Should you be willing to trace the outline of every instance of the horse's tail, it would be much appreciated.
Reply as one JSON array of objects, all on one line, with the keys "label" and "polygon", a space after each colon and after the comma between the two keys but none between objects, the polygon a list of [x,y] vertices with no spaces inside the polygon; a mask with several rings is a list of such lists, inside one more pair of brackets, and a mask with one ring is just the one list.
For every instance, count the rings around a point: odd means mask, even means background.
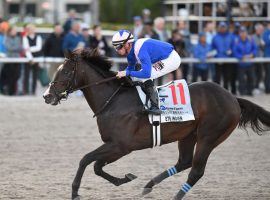
[{"label": "horse's tail", "polygon": [[269,130],[270,126],[270,112],[267,111],[261,107],[245,99],[239,98],[237,98],[237,100],[240,106],[241,110],[241,114],[239,123],[239,127],[245,129],[249,123],[253,131],[260,135],[260,132],[263,132]]}]

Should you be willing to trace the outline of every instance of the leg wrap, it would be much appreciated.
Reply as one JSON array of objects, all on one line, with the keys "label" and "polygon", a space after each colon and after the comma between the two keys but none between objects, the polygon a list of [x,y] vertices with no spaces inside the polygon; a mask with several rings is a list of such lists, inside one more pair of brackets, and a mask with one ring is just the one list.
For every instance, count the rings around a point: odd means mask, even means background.
[{"label": "leg wrap", "polygon": [[157,176],[152,179],[145,187],[149,188],[153,187],[153,186],[158,184],[165,179],[177,173],[178,173],[175,167],[173,167],[163,172]]},{"label": "leg wrap", "polygon": [[181,190],[186,193],[193,187],[188,184],[189,183],[184,183],[182,186]]},{"label": "leg wrap", "polygon": [[173,167],[169,169],[168,168],[167,172],[169,176],[173,176],[174,174],[178,173],[176,168],[174,167]]},{"label": "leg wrap", "polygon": [[165,179],[169,177],[168,173],[166,172],[168,171],[164,171],[164,172],[160,174],[154,178],[152,179],[155,185],[158,184]]},{"label": "leg wrap", "polygon": [[187,183],[186,183],[184,184],[183,184],[181,189],[174,198],[174,200],[179,200],[183,199],[183,198],[188,191],[193,187],[191,186]]}]

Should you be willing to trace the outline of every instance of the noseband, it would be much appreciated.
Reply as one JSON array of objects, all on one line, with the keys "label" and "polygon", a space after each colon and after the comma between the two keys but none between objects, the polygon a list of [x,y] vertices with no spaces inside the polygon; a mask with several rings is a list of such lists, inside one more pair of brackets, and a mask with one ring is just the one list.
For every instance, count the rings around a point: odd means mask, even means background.
[{"label": "noseband", "polygon": [[[72,70],[71,75],[71,76],[64,80],[54,81],[53,81],[48,85],[52,88],[53,92],[57,99],[57,100],[59,104],[61,100],[64,99],[66,100],[68,97],[68,95],[74,91],[75,91],[72,87],[72,85],[76,85],[76,74],[78,66],[78,58],[75,59],[77,60],[71,60],[67,58],[66,57],[64,63],[65,63],[70,60],[71,61],[75,63],[75,64]],[[60,83],[64,83],[67,82],[67,87],[65,91],[60,93],[58,93],[56,89],[55,84]]]},{"label": "noseband", "polygon": [[[57,99],[57,100],[59,104],[62,99],[67,100],[69,94],[73,93],[75,91],[87,88],[92,86],[97,85],[111,81],[117,79],[117,77],[115,76],[107,78],[104,79],[96,82],[81,86],[82,87],[73,88],[73,86],[76,86],[77,82],[76,77],[78,69],[78,67],[79,57],[77,56],[74,60],[72,59],[73,60],[66,58],[64,62],[64,63],[70,60],[75,63],[75,64],[72,71],[71,76],[64,80],[54,81],[53,81],[48,85],[52,88],[53,92]],[[99,111],[95,113],[94,117],[101,113],[109,103],[111,100],[118,92],[122,86],[124,84],[120,84],[120,85],[117,89],[112,95],[105,103],[102,107],[102,108],[98,110]],[[64,83],[62,82],[67,82],[67,88],[64,92],[58,93],[55,87],[55,84],[58,83]]]}]

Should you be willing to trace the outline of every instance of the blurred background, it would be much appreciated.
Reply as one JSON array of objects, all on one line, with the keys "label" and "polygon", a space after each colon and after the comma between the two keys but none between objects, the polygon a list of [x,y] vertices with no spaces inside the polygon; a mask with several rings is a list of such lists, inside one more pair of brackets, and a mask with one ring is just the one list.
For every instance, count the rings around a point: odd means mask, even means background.
[{"label": "blurred background", "polygon": [[64,52],[68,50],[73,50],[79,47],[98,48],[100,54],[110,57],[114,70],[125,69],[127,59],[118,57],[111,45],[111,37],[117,29],[128,29],[138,38],[148,37],[172,43],[183,60],[178,70],[164,78],[157,80],[156,84],[160,85],[170,80],[184,78],[190,83],[202,80],[213,81],[221,85],[236,95],[247,95],[252,96],[270,92],[270,0],[150,0],[146,1],[140,0],[117,0],[113,1],[101,0],[64,0],[60,1],[54,0],[0,0],[0,92],[4,95],[35,95],[37,90],[41,91],[47,86],[60,63],[63,62]]},{"label": "blurred background", "polygon": [[[190,83],[207,80],[219,84],[233,94],[243,97],[270,111],[270,0],[0,0],[0,159],[0,200],[13,199],[70,199],[71,185],[80,160],[84,155],[102,144],[96,119],[81,93],[72,93],[67,101],[61,101],[61,105],[55,106],[46,105],[42,96],[58,67],[64,60],[65,51],[83,47],[98,49],[99,53],[108,57],[112,62],[114,70],[124,69],[127,65],[126,58],[118,56],[111,44],[112,35],[119,29],[128,29],[138,38],[153,38],[171,43],[181,57],[181,64],[178,70],[156,81],[157,86],[171,80],[184,78]],[[269,131],[259,137],[248,128],[249,134],[237,128],[226,141],[213,151],[209,159],[204,176],[190,192],[187,199],[213,199],[217,200],[232,199],[270,199],[270,139]],[[129,172],[136,174],[140,178],[122,187],[114,187],[94,174],[92,165],[86,170],[80,191],[85,199],[105,200],[112,199],[116,200],[141,199],[142,187],[153,177],[176,163],[178,156],[178,144],[172,143],[158,148],[135,152],[106,167],[106,171],[120,177]],[[185,181],[189,171],[189,169],[160,185],[144,199],[171,199]],[[115,123],[122,119],[115,118]]]}]

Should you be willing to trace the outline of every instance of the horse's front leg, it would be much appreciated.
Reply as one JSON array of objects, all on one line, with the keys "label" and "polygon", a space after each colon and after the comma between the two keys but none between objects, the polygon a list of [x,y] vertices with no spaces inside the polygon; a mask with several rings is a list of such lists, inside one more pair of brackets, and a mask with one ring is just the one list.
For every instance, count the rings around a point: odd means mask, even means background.
[{"label": "horse's front leg", "polygon": [[112,143],[107,143],[105,144],[104,144],[95,150],[85,155],[81,160],[74,180],[72,184],[72,199],[79,199],[78,191],[80,186],[81,180],[84,172],[87,166],[93,162],[98,160],[101,161],[105,160],[103,161],[109,160],[114,157],[114,161],[129,153],[128,151],[123,151],[123,148],[122,151],[118,144]]},{"label": "horse's front leg", "polygon": [[[94,170],[96,175],[100,176],[116,186],[119,186],[125,183],[127,183],[137,178],[138,177],[130,173],[125,175],[125,177],[123,178],[118,178],[111,175],[103,171],[103,169],[102,168],[106,165],[104,164],[108,164],[108,161],[98,160],[94,165]],[[114,159],[113,161],[109,161],[110,163],[115,161]],[[118,159],[121,157],[117,158]]]}]

